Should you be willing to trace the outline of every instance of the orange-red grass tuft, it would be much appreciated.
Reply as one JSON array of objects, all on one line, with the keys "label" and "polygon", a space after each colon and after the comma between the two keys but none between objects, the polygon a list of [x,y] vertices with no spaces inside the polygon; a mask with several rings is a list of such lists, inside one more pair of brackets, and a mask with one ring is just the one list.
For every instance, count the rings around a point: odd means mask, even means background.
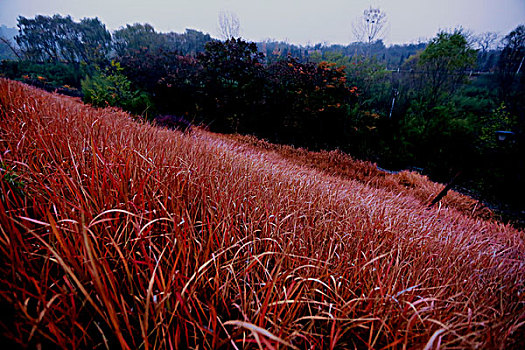
[{"label": "orange-red grass tuft", "polygon": [[[424,348],[507,348],[524,346],[525,259],[524,232],[472,214],[469,200],[461,197],[442,207],[427,210],[425,200],[440,187],[409,173],[390,179],[363,181],[362,171],[349,162],[344,177],[307,163],[307,157],[341,157],[345,155],[271,152],[198,129],[185,134],[134,121],[128,114],[114,109],[94,109],[74,99],[51,94],[14,82],[0,79],[0,287],[0,298],[12,313],[3,319],[4,335],[12,341],[29,347],[157,349],[172,348]],[[407,187],[402,180],[416,185]]]}]

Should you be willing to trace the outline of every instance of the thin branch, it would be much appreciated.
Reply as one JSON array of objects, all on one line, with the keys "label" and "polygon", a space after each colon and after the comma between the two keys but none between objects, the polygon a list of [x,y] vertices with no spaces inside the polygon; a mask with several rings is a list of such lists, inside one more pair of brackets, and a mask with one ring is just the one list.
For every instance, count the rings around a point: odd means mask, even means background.
[{"label": "thin branch", "polygon": [[0,41],[1,41],[8,46],[11,51],[16,55],[19,60],[23,59],[21,57],[16,50],[12,45],[10,41],[2,36],[0,36]]}]

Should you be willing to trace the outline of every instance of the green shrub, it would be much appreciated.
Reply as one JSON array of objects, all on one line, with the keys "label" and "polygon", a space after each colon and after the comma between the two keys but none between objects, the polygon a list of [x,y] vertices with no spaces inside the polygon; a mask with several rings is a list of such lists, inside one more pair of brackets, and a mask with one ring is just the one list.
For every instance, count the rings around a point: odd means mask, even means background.
[{"label": "green shrub", "polygon": [[81,82],[83,97],[83,101],[98,107],[116,106],[135,114],[146,115],[151,112],[153,106],[150,97],[147,93],[140,90],[133,89],[130,81],[122,72],[123,68],[121,68],[119,63],[112,62],[110,66],[103,70],[98,69],[91,77],[87,76]]},{"label": "green shrub", "polygon": [[82,77],[89,73],[93,69],[89,65],[73,63],[49,62],[13,61],[2,61],[0,64],[0,75],[7,78],[22,81],[43,88],[59,88],[64,87],[75,88],[79,88]]}]

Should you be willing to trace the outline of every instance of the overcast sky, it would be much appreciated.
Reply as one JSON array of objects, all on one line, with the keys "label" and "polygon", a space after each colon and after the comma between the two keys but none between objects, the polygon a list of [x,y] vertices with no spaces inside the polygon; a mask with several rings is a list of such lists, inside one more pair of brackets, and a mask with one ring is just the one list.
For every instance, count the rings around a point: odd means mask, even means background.
[{"label": "overcast sky", "polygon": [[492,31],[505,35],[518,25],[525,23],[525,0],[322,0],[120,0],[0,0],[0,23],[12,27],[16,27],[16,16],[33,17],[37,14],[51,15],[57,13],[64,15],[71,15],[76,20],[86,17],[98,17],[111,31],[129,23],[150,23],[159,31],[165,32],[169,31],[182,32],[187,28],[198,29],[218,38],[217,21],[219,11],[224,10],[236,13],[241,23],[241,34],[243,38],[254,41],[269,39],[281,40],[299,44],[332,43],[348,43],[355,40],[352,34],[352,22],[370,5],[381,8],[387,15],[389,23],[385,43],[406,43],[433,37],[441,29],[451,29],[461,26],[476,33]]}]

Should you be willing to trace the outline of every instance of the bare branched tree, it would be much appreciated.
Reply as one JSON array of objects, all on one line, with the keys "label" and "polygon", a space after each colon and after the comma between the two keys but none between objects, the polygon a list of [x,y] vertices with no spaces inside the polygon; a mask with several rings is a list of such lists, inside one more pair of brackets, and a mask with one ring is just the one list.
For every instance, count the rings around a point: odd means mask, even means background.
[{"label": "bare branched tree", "polygon": [[220,11],[218,18],[218,28],[220,36],[225,40],[235,38],[240,36],[240,22],[238,17],[235,13],[228,11]]},{"label": "bare branched tree", "polygon": [[385,33],[386,29],[387,19],[385,12],[384,12],[378,8],[374,8],[370,7],[370,8],[364,10],[363,15],[359,17],[354,21],[353,26],[353,33],[357,41],[366,43],[370,47],[371,44],[376,41],[384,38]]},{"label": "bare branched tree", "polygon": [[494,44],[498,42],[499,36],[497,33],[493,32],[485,32],[475,36],[475,43],[480,50],[484,53],[493,48],[494,48]]}]

